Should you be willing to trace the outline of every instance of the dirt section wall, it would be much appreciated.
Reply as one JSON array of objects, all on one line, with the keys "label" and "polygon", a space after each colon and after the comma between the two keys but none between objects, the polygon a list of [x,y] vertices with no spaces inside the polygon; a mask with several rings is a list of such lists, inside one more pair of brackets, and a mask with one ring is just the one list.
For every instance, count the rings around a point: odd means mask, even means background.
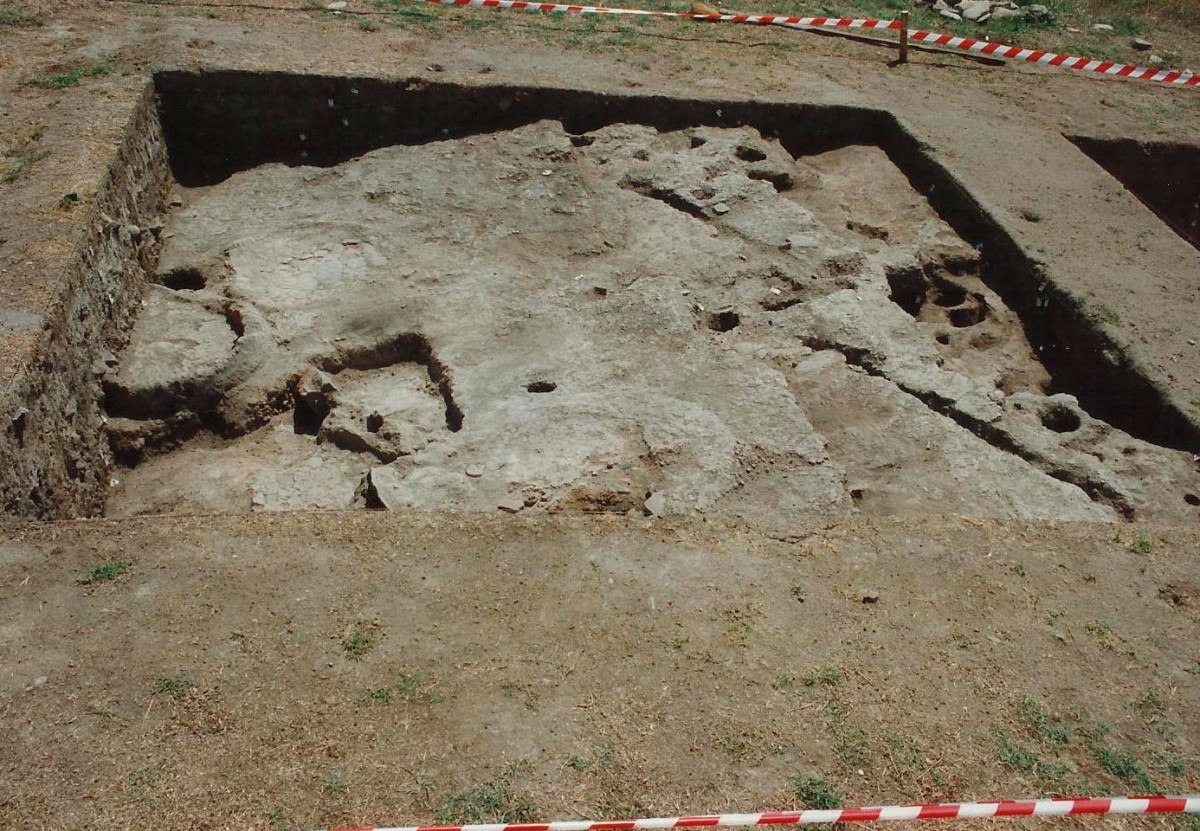
[{"label": "dirt section wall", "polygon": [[1185,144],[1141,142],[1121,139],[1100,139],[1072,136],[1071,141],[1125,186],[1183,238],[1200,250],[1200,147]]},{"label": "dirt section wall", "polygon": [[615,122],[649,124],[664,131],[696,126],[725,127],[753,125],[769,137],[778,137],[793,155],[817,153],[851,144],[878,144],[895,122],[882,111],[855,107],[732,101],[711,101],[655,96],[627,96],[544,87],[472,86],[415,79],[395,80],[226,71],[202,72],[167,71],[156,74],[155,83],[162,101],[162,125],[170,147],[173,173],[183,186],[213,185],[236,172],[273,162],[294,165],[332,166],[375,149],[511,129],[548,118],[561,121],[569,133],[584,133]]},{"label": "dirt section wall", "polygon": [[0,442],[0,501],[8,515],[31,517],[89,515],[102,509],[109,483],[109,455],[100,406],[99,370],[119,346],[135,316],[148,268],[152,268],[158,246],[155,219],[163,210],[170,177],[165,144],[157,116],[153,92],[148,84],[134,110],[63,277],[60,298],[47,312],[34,359],[20,369],[0,395],[4,440]]}]

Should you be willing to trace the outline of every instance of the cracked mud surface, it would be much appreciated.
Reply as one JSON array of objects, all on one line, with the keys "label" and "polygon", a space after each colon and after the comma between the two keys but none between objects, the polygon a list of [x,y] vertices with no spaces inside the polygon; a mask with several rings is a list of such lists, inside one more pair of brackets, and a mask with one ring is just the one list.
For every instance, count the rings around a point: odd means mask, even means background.
[{"label": "cracked mud surface", "polygon": [[733,514],[775,528],[814,514],[860,512],[994,515],[1036,519],[1195,521],[1200,484],[1191,455],[1150,445],[1090,417],[1071,396],[1050,394],[1050,380],[1016,317],[980,278],[982,256],[953,233],[880,150],[854,146],[798,161],[751,129],[695,129],[669,133],[624,124],[573,137],[552,121],[517,131],[377,151],[332,169],[264,167],[188,193],[170,221],[157,286],[151,287],[129,347],[105,381],[110,440],[124,464],[107,508],[110,514],[189,510],[241,511],[353,506],[480,511],[642,511],[650,494],[660,512]]}]

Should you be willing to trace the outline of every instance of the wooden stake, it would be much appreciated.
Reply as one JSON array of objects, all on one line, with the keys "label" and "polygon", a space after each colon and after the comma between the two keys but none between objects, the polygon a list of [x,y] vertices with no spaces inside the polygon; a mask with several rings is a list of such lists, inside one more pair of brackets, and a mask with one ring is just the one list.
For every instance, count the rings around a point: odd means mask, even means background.
[{"label": "wooden stake", "polygon": [[901,10],[900,15],[899,56],[898,62],[902,64],[907,62],[908,50],[908,36],[909,14],[908,10]]}]

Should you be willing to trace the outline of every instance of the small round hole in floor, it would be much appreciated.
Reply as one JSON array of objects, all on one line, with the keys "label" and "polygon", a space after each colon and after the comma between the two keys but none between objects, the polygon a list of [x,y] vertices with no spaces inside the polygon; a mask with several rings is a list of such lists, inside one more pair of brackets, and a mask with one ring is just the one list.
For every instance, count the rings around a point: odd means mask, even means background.
[{"label": "small round hole in floor", "polygon": [[950,342],[950,334],[944,333],[938,333],[935,337],[936,342],[942,345],[948,345]]},{"label": "small round hole in floor", "polygon": [[719,312],[709,313],[707,317],[707,324],[709,329],[719,332],[727,332],[737,328],[740,324],[740,316],[736,311],[729,310]]},{"label": "small round hole in floor", "polygon": [[204,276],[198,269],[185,267],[171,270],[158,276],[161,285],[173,290],[195,291],[205,288],[207,282]]},{"label": "small round hole in floor", "polygon": [[526,390],[531,393],[546,393],[553,392],[556,388],[556,383],[551,381],[540,380],[529,383],[526,387]]},{"label": "small round hole in floor", "polygon": [[1195,506],[1200,506],[1200,498],[1195,494],[1189,493],[1184,495],[1184,500],[1188,505]]},{"label": "small round hole in floor", "polygon": [[735,154],[738,159],[748,162],[758,162],[766,159],[766,154],[758,148],[741,145],[735,149]]},{"label": "small round hole in floor", "polygon": [[1074,432],[1080,428],[1081,420],[1078,414],[1068,406],[1062,405],[1055,405],[1045,410],[1041,415],[1041,423],[1047,428],[1055,432],[1062,433]]}]

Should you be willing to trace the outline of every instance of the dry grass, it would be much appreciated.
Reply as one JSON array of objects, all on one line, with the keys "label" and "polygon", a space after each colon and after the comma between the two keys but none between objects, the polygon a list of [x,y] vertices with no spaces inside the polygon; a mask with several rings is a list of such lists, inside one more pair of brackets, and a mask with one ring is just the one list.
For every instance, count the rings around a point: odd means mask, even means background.
[{"label": "dry grass", "polygon": [[1172,23],[1187,27],[1200,27],[1200,3],[1196,0],[1090,0],[1084,5],[1096,15],[1117,14],[1140,16],[1154,22]]}]

